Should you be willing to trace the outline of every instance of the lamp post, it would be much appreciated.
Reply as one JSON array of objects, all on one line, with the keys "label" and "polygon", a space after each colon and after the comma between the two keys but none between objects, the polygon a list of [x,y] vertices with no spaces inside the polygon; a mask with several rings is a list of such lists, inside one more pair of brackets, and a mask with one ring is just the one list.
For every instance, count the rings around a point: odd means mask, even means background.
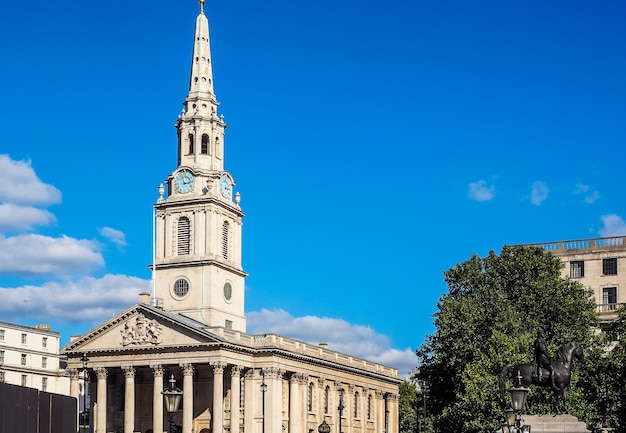
[{"label": "lamp post", "polygon": [[522,418],[521,414],[524,407],[529,389],[522,385],[522,377],[520,372],[518,370],[516,378],[517,383],[514,382],[513,386],[508,391],[511,398],[511,407],[505,410],[505,417],[508,427],[509,433],[530,433],[531,426],[527,425],[522,425]]},{"label": "lamp post", "polygon": [[262,433],[265,433],[265,395],[267,391],[267,385],[264,380],[264,376],[261,384],[262,400]]},{"label": "lamp post", "polygon": [[169,428],[168,433],[174,433],[174,416],[179,407],[182,397],[183,393],[180,389],[176,387],[176,382],[172,373],[169,383],[169,387],[161,392],[164,397],[164,401],[167,412],[169,416]]},{"label": "lamp post", "polygon": [[343,402],[343,396],[344,390],[345,389],[341,388],[337,391],[339,391],[339,402],[338,406],[339,416],[338,429],[338,433],[342,433],[341,427],[342,421],[343,411],[345,407],[345,406]]},{"label": "lamp post", "polygon": [[325,420],[323,420],[323,421],[318,427],[318,433],[330,433],[331,427],[330,429],[330,425],[327,424]]},{"label": "lamp post", "polygon": [[83,373],[83,410],[81,414],[81,423],[82,429],[85,429],[88,425],[89,420],[88,419],[89,412],[87,408],[87,389],[89,381],[89,378],[87,370],[89,359],[84,352],[81,361],[82,361]]}]

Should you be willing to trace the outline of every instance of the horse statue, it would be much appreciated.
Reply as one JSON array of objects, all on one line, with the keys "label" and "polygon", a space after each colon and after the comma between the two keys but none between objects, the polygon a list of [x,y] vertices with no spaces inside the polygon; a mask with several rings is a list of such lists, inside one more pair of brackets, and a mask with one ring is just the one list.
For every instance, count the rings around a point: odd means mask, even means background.
[{"label": "horse statue", "polygon": [[[570,382],[573,359],[584,360],[583,347],[578,343],[574,342],[570,342],[565,344],[558,350],[552,363],[554,383],[554,409],[556,414],[568,413],[566,403]],[[544,368],[540,368],[540,375],[533,374],[536,370],[536,365],[532,363],[525,364],[507,364],[502,368],[499,379],[500,391],[502,397],[504,394],[506,382],[511,377],[511,371],[515,377],[521,376],[520,385],[527,387],[534,385],[552,388],[552,382],[550,376],[550,372]]]}]

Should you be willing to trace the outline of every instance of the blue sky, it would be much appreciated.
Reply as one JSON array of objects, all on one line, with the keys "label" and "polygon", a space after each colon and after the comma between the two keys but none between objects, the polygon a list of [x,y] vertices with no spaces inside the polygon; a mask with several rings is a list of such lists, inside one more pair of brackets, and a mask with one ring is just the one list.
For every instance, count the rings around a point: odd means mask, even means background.
[{"label": "blue sky", "polygon": [[[392,365],[405,374],[416,366],[415,349],[431,331],[437,300],[446,289],[441,273],[476,252],[481,256],[506,245],[626,234],[624,147],[626,140],[626,5],[620,1],[488,1],[474,2],[397,0],[265,2],[206,2],[210,27],[216,93],[227,124],[225,168],[235,177],[245,213],[243,266],[247,270],[246,305],[249,332],[275,332]],[[157,187],[176,166],[175,120],[188,89],[193,27],[199,4],[194,1],[34,2],[5,4],[0,19],[0,96],[0,320],[24,324],[51,323],[67,342],[70,334],[81,334],[138,301],[137,293],[149,288],[151,252],[151,205],[158,199]]]}]

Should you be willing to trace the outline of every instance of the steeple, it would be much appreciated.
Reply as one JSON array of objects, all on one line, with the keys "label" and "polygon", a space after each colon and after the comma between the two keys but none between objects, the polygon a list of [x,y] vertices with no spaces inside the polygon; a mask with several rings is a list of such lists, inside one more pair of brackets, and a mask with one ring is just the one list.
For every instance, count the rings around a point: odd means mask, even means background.
[{"label": "steeple", "polygon": [[218,103],[214,93],[208,21],[204,13],[204,0],[200,0],[200,11],[195,23],[193,50],[189,91],[183,104],[185,108],[179,116],[175,125],[178,136],[178,157],[177,166],[166,180],[168,192],[161,186],[155,209],[154,297],[164,310],[183,314],[211,327],[220,327],[245,332],[246,322],[244,314],[244,280],[247,274],[242,267],[242,221],[244,214],[239,205],[240,193],[233,195],[234,179],[224,168],[224,134],[226,125],[217,112]]},{"label": "steeple", "polygon": [[179,137],[178,160],[178,167],[187,167],[196,171],[196,174],[213,174],[223,171],[223,139],[226,126],[222,116],[218,118],[217,111],[218,104],[214,91],[208,20],[204,13],[204,0],[200,0],[200,12],[196,18],[189,89],[186,99],[183,104],[185,108],[179,117],[176,125]]}]

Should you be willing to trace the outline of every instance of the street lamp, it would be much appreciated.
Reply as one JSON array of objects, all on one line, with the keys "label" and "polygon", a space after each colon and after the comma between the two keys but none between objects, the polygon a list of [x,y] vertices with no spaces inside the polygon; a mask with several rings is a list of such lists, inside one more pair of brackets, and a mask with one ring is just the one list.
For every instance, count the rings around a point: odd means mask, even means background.
[{"label": "street lamp", "polygon": [[318,433],[330,433],[331,428],[330,427],[326,422],[324,419],[323,421],[318,427]]},{"label": "street lamp", "polygon": [[176,382],[172,374],[169,383],[169,387],[161,392],[164,397],[164,401],[167,412],[169,416],[169,429],[168,433],[174,433],[174,416],[179,407],[180,403],[182,399],[183,391],[176,387]]},{"label": "street lamp", "polygon": [[530,433],[532,427],[528,425],[522,425],[522,418],[521,414],[526,402],[529,389],[522,385],[522,377],[520,372],[518,370],[516,378],[517,383],[514,382],[513,386],[508,389],[511,399],[511,407],[505,410],[505,417],[509,432],[510,433]]},{"label": "street lamp", "polygon": [[262,433],[265,433],[265,395],[267,391],[267,385],[264,380],[263,376],[261,387],[262,397]]},{"label": "street lamp", "polygon": [[81,359],[82,363],[83,371],[83,410],[81,414],[82,428],[85,429],[88,425],[89,420],[88,419],[89,412],[87,408],[87,387],[89,382],[89,378],[87,370],[87,367],[89,360],[85,352],[83,355]]},{"label": "street lamp", "polygon": [[343,396],[344,390],[345,389],[341,388],[337,391],[339,391],[339,402],[338,409],[339,413],[338,432],[342,433],[341,429],[342,417],[345,406],[343,402]]}]

